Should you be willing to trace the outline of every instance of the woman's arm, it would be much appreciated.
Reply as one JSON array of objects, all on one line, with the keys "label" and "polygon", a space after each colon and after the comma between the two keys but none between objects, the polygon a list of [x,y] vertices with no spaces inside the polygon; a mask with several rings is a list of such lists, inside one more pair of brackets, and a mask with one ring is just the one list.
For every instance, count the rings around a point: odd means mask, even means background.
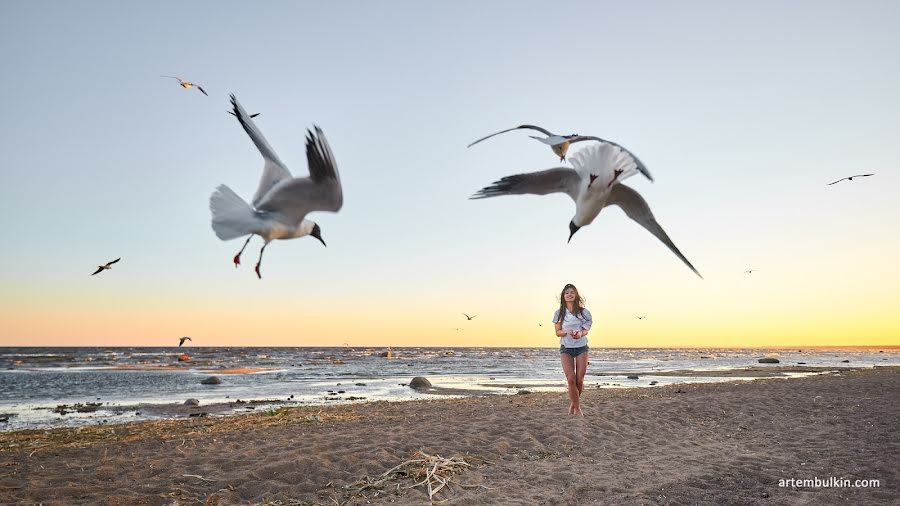
[{"label": "woman's arm", "polygon": [[583,309],[582,314],[582,326],[581,330],[575,332],[575,337],[582,337],[587,336],[592,326],[592,315],[587,309]]},{"label": "woman's arm", "polygon": [[562,329],[562,322],[556,322],[555,325],[556,333],[557,337],[562,337],[570,334],[570,331]]}]

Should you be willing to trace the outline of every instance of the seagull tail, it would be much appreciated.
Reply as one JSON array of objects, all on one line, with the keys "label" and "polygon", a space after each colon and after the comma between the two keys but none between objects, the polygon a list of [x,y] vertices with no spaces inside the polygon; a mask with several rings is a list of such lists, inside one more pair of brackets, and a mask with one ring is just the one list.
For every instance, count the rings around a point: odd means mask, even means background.
[{"label": "seagull tail", "polygon": [[210,197],[210,208],[212,215],[212,227],[218,238],[222,240],[229,240],[251,234],[256,227],[258,220],[252,207],[226,185],[219,185]]}]

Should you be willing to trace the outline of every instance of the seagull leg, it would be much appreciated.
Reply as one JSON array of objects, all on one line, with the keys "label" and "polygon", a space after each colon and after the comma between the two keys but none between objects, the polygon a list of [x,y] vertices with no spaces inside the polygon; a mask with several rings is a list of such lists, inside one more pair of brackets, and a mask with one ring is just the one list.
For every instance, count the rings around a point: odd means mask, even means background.
[{"label": "seagull leg", "polygon": [[615,182],[618,178],[623,172],[624,171],[620,169],[616,169],[614,172],[614,176],[613,178],[608,185],[609,189]]},{"label": "seagull leg", "polygon": [[239,252],[235,256],[233,260],[236,268],[240,265],[240,257],[253,235],[251,234]]},{"label": "seagull leg", "polygon": [[255,271],[259,279],[261,279],[260,268],[262,257],[264,250],[268,243],[267,241],[261,249],[259,259],[257,265],[256,263]]}]

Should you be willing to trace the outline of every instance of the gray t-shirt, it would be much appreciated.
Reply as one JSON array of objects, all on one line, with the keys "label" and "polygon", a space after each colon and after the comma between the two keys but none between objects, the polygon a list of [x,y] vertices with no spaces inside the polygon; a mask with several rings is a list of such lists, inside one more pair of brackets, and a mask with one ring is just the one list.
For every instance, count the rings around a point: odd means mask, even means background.
[{"label": "gray t-shirt", "polygon": [[[562,329],[574,331],[583,330],[590,330],[592,325],[592,317],[589,311],[585,309],[578,315],[572,315],[567,308],[562,324]],[[560,337],[560,344],[568,348],[576,348],[586,346],[588,341],[586,336],[578,338],[568,335]],[[557,309],[554,314],[552,321],[555,325],[559,318],[559,309]]]}]

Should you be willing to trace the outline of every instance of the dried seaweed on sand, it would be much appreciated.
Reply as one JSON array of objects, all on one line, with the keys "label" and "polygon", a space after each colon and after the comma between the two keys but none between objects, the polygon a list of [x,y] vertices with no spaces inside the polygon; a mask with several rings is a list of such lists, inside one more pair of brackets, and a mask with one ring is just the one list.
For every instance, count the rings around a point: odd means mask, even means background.
[{"label": "dried seaweed on sand", "polygon": [[[426,487],[430,503],[438,504],[447,500],[435,501],[435,497],[442,489],[450,490],[451,484],[464,488],[490,488],[483,485],[466,485],[454,480],[455,475],[476,466],[463,458],[457,456],[446,458],[436,455],[429,455],[417,450],[412,458],[392,468],[376,478],[367,477],[343,488],[362,493],[368,490],[382,490],[389,486],[395,486],[398,491],[401,487],[401,481],[412,478],[413,484],[403,487],[408,489],[422,486]],[[478,460],[482,464],[489,464],[486,460],[467,455],[468,460]]]}]

